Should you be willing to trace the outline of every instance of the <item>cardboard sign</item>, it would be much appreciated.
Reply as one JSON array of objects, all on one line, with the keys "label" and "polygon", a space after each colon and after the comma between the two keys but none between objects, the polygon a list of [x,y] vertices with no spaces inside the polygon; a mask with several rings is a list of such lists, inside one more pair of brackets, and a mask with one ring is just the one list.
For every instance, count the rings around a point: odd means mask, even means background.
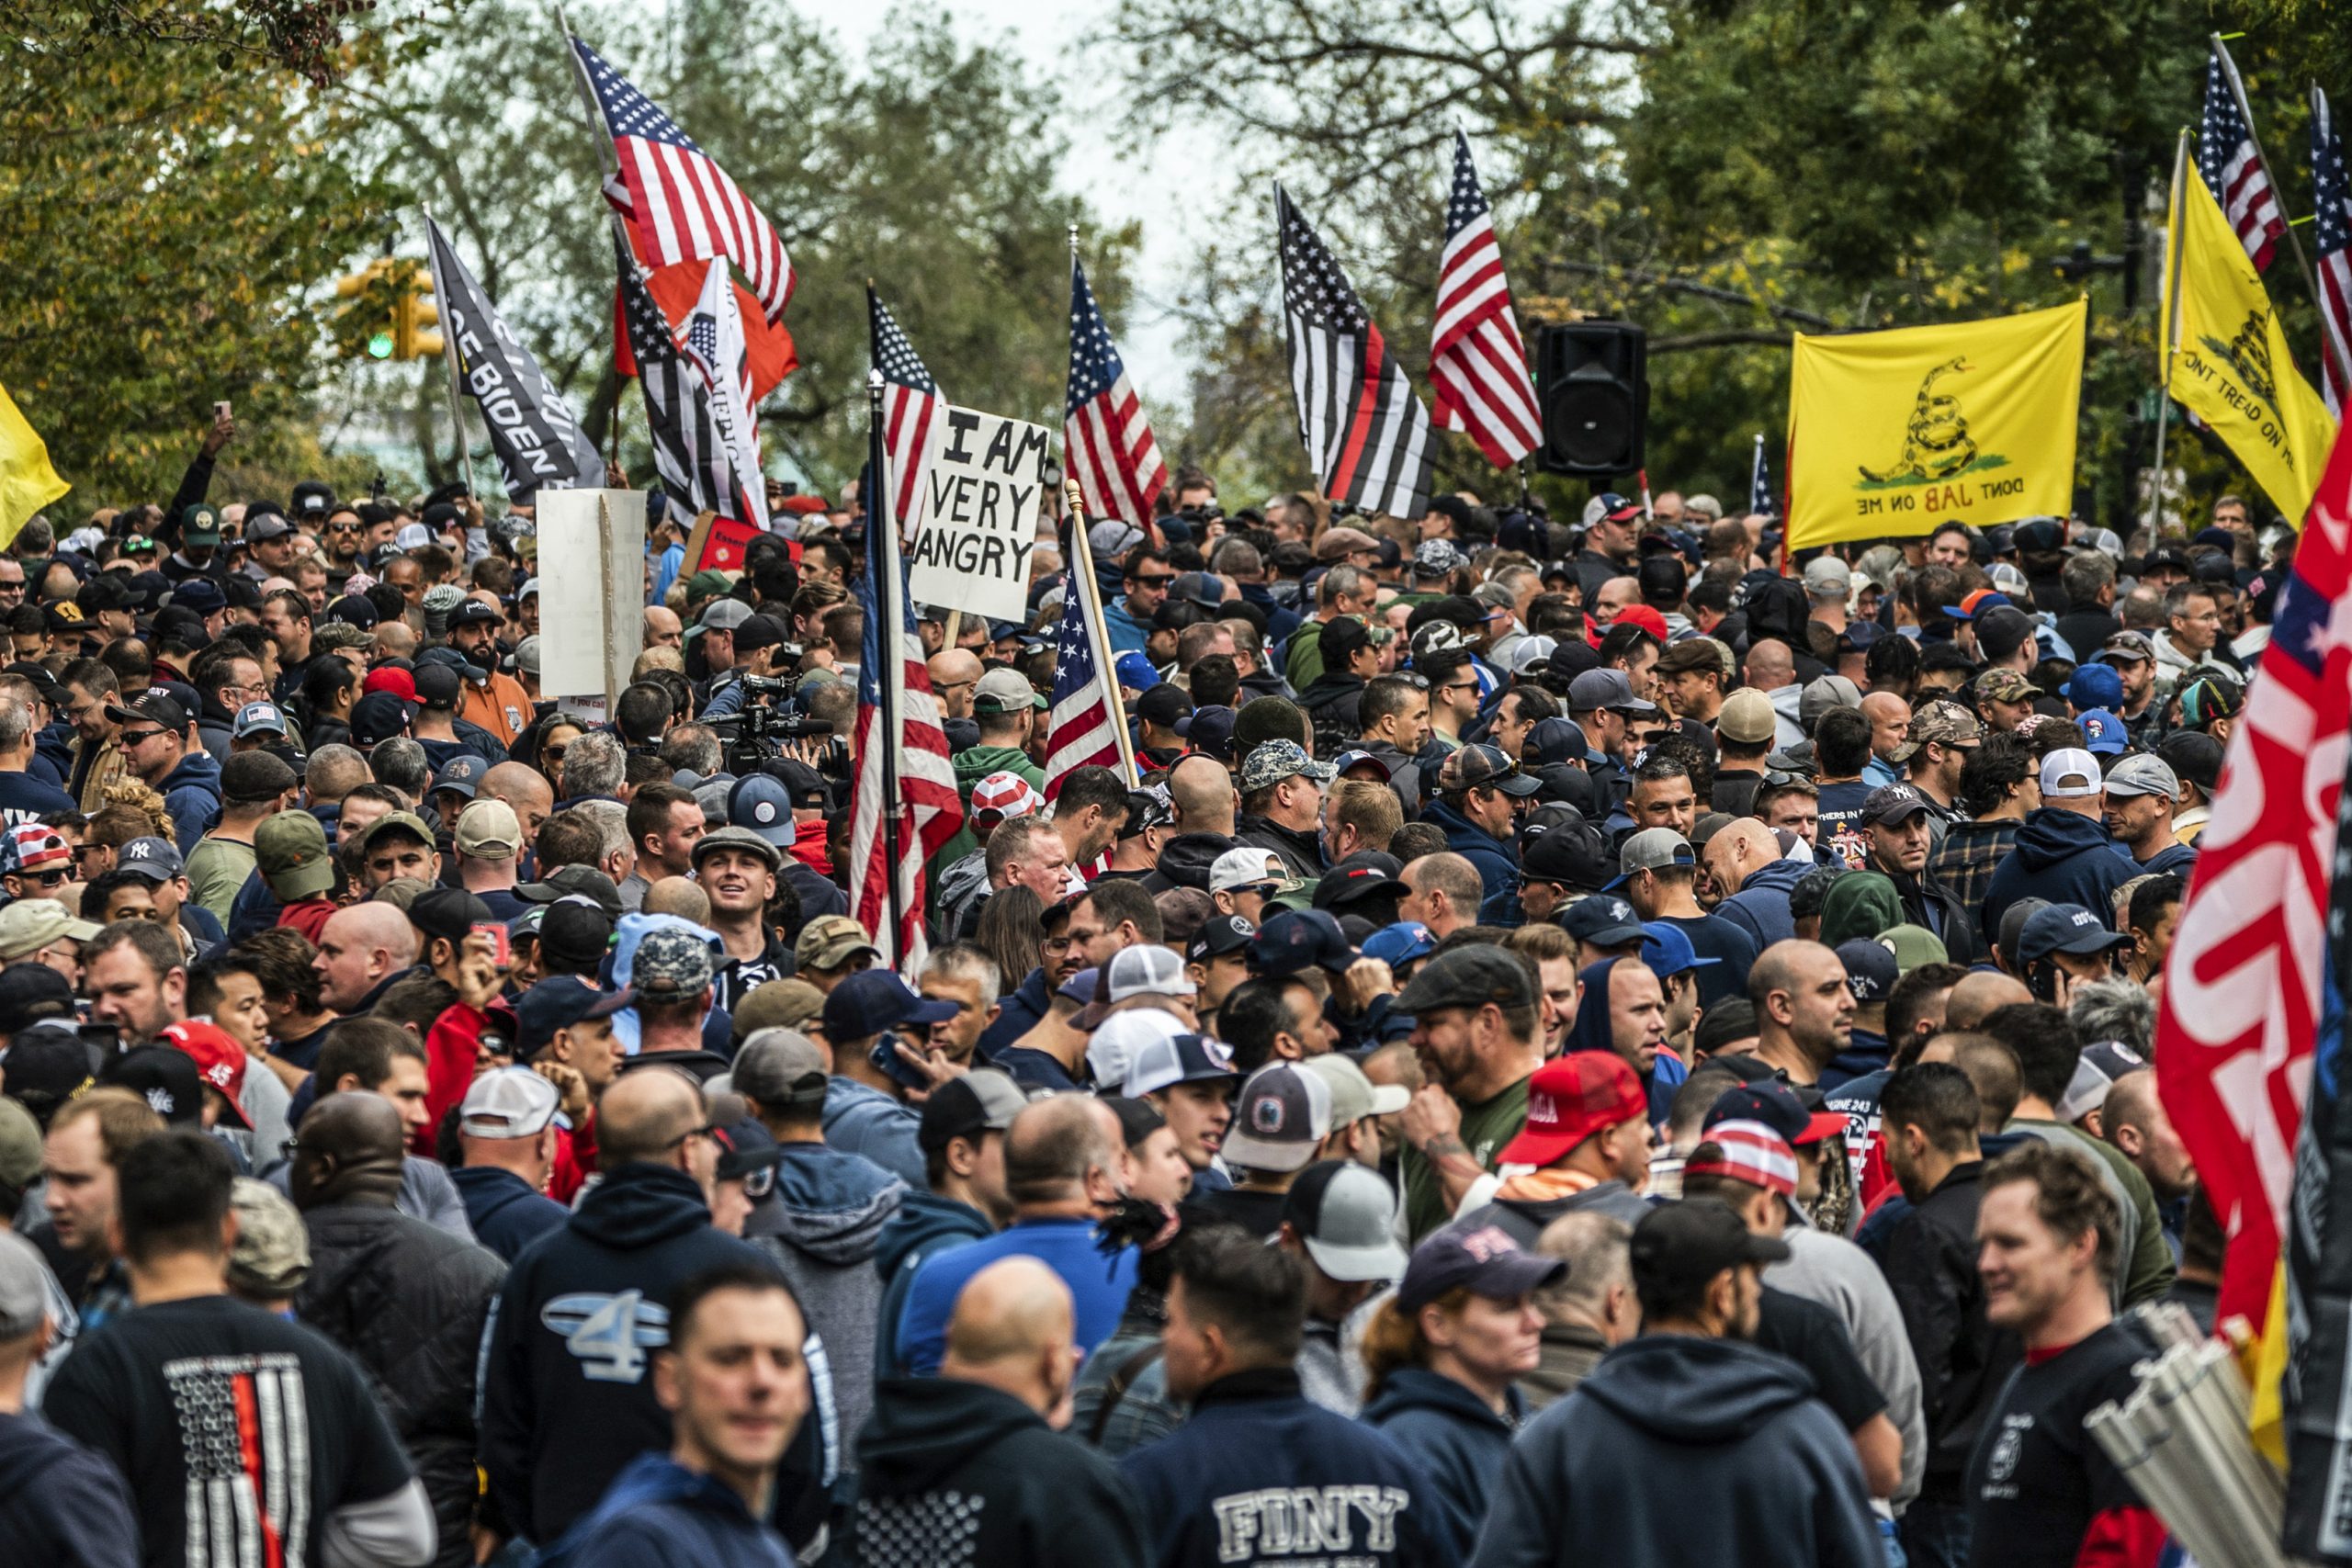
[{"label": "cardboard sign", "polygon": [[1030,555],[1036,544],[1052,434],[1041,425],[951,407],[938,453],[924,477],[926,491],[920,531],[908,554],[911,599],[992,619],[1025,620]]},{"label": "cardboard sign", "polygon": [[541,615],[542,691],[548,697],[604,696],[625,688],[641,647],[645,591],[646,496],[641,491],[584,490],[541,491],[537,508]]}]

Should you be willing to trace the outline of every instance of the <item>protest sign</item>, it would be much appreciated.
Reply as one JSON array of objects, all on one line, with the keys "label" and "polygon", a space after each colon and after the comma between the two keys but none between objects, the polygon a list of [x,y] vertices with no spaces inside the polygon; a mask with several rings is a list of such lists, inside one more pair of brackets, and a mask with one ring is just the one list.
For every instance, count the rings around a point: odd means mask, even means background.
[{"label": "protest sign", "polygon": [[584,490],[546,491],[539,495],[537,520],[543,693],[549,697],[609,696],[626,686],[641,646],[644,608],[645,495],[641,491]]},{"label": "protest sign", "polygon": [[938,453],[924,477],[926,488],[921,528],[908,553],[911,599],[992,619],[1025,621],[1029,559],[1036,543],[1051,433],[1040,425],[951,407]]},{"label": "protest sign", "polygon": [[2077,303],[1993,320],[1829,336],[1797,334],[1792,359],[1788,548],[1799,549],[1840,540],[1928,534],[1948,521],[1982,527],[2034,515],[2066,515],[2071,506],[2087,306]]}]

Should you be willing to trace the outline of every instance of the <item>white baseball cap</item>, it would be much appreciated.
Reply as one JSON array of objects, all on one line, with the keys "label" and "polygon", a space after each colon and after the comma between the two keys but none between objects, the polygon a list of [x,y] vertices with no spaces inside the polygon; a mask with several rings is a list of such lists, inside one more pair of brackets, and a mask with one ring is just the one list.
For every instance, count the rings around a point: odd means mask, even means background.
[{"label": "white baseball cap", "polygon": [[1272,851],[1244,846],[1223,852],[1212,864],[1209,878],[1209,892],[1214,893],[1282,881],[1285,876],[1279,859]]},{"label": "white baseball cap", "polygon": [[460,1131],[467,1135],[502,1139],[535,1136],[550,1122],[560,1104],[560,1096],[553,1084],[528,1067],[514,1066],[493,1071],[476,1077],[461,1103]]},{"label": "white baseball cap", "polygon": [[[2101,794],[2105,785],[2098,761],[2089,750],[2076,748],[2064,748],[2052,751],[2041,761],[2039,776],[2041,792],[2044,798],[2083,798]],[[2075,779],[2075,784],[2066,784],[2068,779]]]},{"label": "white baseball cap", "polygon": [[1147,1044],[1171,1040],[1189,1032],[1182,1019],[1155,1008],[1145,1008],[1111,1015],[1091,1035],[1085,1055],[1094,1083],[1099,1086],[1123,1085],[1129,1076],[1130,1064]]},{"label": "white baseball cap", "polygon": [[1107,977],[1107,1001],[1114,1004],[1139,996],[1196,996],[1199,987],[1185,976],[1183,960],[1170,948],[1154,944],[1140,944],[1120,950],[1109,963]]}]

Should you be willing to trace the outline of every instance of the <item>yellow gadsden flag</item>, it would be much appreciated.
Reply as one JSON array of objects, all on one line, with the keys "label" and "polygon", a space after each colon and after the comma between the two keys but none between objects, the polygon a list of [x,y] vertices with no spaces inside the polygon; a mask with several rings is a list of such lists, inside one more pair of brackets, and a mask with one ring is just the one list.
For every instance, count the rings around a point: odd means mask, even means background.
[{"label": "yellow gadsden flag", "polygon": [[62,495],[71,488],[51,467],[44,443],[28,423],[4,388],[0,388],[0,548],[13,542],[21,528],[40,508]]},{"label": "yellow gadsden flag", "polygon": [[2071,503],[2087,305],[2077,303],[2000,319],[1831,336],[1796,336],[1792,374],[1789,547],[1798,549],[1849,539],[1926,534],[1949,520],[1983,526],[2032,515],[2066,515]]},{"label": "yellow gadsden flag", "polygon": [[2300,526],[2328,456],[2336,427],[2323,400],[2294,367],[2286,337],[2251,259],[2194,165],[2188,161],[2176,175],[2165,310],[2167,389],[2174,400],[2201,417],[2290,522]]}]

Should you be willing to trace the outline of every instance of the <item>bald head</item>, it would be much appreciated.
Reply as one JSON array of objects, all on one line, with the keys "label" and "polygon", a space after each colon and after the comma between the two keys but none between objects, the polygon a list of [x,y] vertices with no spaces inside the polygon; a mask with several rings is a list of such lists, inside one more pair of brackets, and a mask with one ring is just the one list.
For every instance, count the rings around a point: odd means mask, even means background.
[{"label": "bald head", "polygon": [[1752,643],[1747,657],[1745,670],[1747,683],[1766,692],[1788,684],[1793,680],[1794,668],[1792,651],[1787,644],[1774,638],[1761,638]]},{"label": "bald head", "polygon": [[1996,1009],[2015,1003],[2031,1002],[2033,998],[2028,987],[2012,976],[1990,971],[1972,972],[1954,985],[1946,1003],[1945,1028],[1951,1032],[1975,1031]]},{"label": "bald head", "polygon": [[384,955],[394,967],[405,968],[415,964],[420,948],[420,935],[401,909],[389,902],[370,900],[338,910],[321,927],[321,945]]},{"label": "bald head", "polygon": [[948,1328],[944,1376],[958,1376],[957,1366],[974,1368],[1012,1360],[1032,1360],[1050,1350],[1071,1344],[1074,1329],[1074,1303],[1069,1289],[1053,1270],[1034,1258],[1006,1258],[974,1275],[958,1295]]},{"label": "bald head", "polygon": [[1180,829],[1189,832],[1221,832],[1229,836],[1234,829],[1236,793],[1232,776],[1224,764],[1207,756],[1192,755],[1180,759],[1169,772],[1166,781]]},{"label": "bald head", "polygon": [[1885,692],[1871,692],[1862,697],[1859,710],[1876,723],[1906,721],[1909,716],[1909,706],[1899,695]]},{"label": "bald head", "polygon": [[634,1160],[661,1161],[703,1122],[706,1106],[699,1086],[686,1076],[665,1067],[647,1067],[622,1075],[605,1093],[597,1106],[600,1165],[608,1169]]},{"label": "bald head", "polygon": [[1018,1112],[1005,1134],[1004,1156],[1008,1191],[1017,1206],[1064,1204],[1085,1199],[1090,1173],[1113,1168],[1125,1139],[1116,1114],[1099,1099],[1084,1094],[1059,1094],[1030,1104]]},{"label": "bald head", "polygon": [[642,913],[673,915],[696,925],[708,926],[712,908],[707,895],[702,887],[688,877],[672,876],[652,883],[644,895]]},{"label": "bald head", "polygon": [[406,1126],[398,1109],[382,1095],[356,1089],[335,1093],[315,1102],[298,1126],[297,1156],[289,1172],[288,1190],[298,1207],[306,1210],[333,1202],[390,1207],[396,1196],[402,1174]]},{"label": "bald head", "polygon": [[538,824],[552,811],[554,797],[550,783],[534,768],[521,762],[511,761],[495,764],[485,773],[479,786],[479,795],[503,801],[515,811],[526,835],[535,835]]},{"label": "bald head", "polygon": [[1726,897],[1737,892],[1751,874],[1781,858],[1780,844],[1773,831],[1753,818],[1740,818],[1717,830],[1709,840],[1704,850],[1705,863],[1711,874]]}]

